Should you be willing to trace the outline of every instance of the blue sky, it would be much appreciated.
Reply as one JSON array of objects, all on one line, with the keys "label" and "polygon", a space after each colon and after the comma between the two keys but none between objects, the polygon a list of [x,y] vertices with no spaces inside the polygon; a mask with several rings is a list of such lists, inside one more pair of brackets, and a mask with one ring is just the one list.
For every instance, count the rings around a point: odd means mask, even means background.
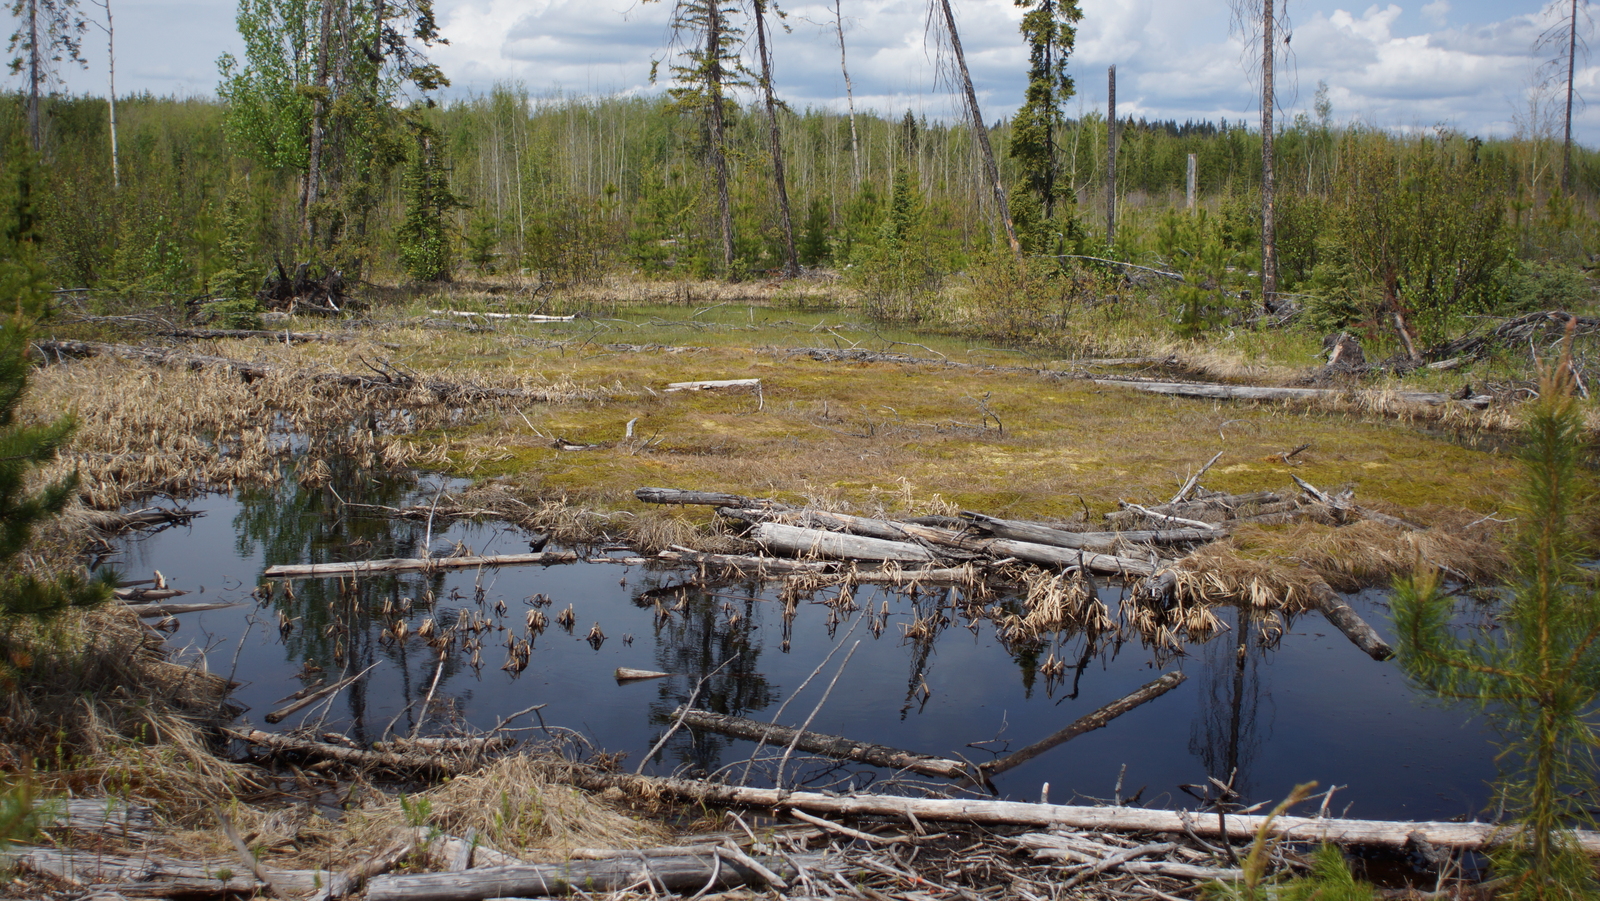
[{"label": "blue sky", "polygon": [[[1535,40],[1552,19],[1542,4],[1512,0],[1446,0],[1361,5],[1320,0],[1288,0],[1293,33],[1280,102],[1283,116],[1309,110],[1318,81],[1328,83],[1336,120],[1400,129],[1448,127],[1486,136],[1504,136],[1550,123],[1551,94],[1537,90]],[[649,92],[649,63],[667,52],[669,4],[661,0],[434,0],[449,45],[433,52],[460,92],[485,91],[497,81],[522,82],[535,96]],[[1080,0],[1084,16],[1071,66],[1081,90],[1072,112],[1104,109],[1106,66],[1119,66],[1119,112],[1156,118],[1257,118],[1243,44],[1230,36],[1228,0]],[[215,91],[217,56],[238,49],[231,0],[112,0],[118,31],[118,90],[204,96]],[[858,107],[948,117],[958,112],[955,101],[936,76],[936,54],[925,34],[926,0],[845,0],[847,54]],[[832,0],[787,0],[788,30],[774,38],[779,91],[791,105],[843,107],[844,88],[832,25]],[[1008,115],[1020,103],[1026,55],[1016,28],[1020,13],[1011,0],[953,0],[986,119]],[[1584,64],[1576,82],[1596,103],[1577,112],[1576,135],[1586,145],[1600,144],[1600,65]],[[70,89],[104,93],[104,36],[93,32],[85,45],[91,70],[64,72]]]}]

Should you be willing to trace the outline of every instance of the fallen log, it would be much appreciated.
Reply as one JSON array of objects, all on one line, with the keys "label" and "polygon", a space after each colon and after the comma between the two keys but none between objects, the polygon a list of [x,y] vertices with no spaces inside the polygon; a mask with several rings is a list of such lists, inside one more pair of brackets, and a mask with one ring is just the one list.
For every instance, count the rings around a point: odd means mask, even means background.
[{"label": "fallen log", "polygon": [[[980,773],[984,780],[1014,768],[1080,735],[1103,727],[1119,716],[1166,693],[1186,680],[1182,672],[1173,671],[1165,674],[1124,697],[1111,702],[1081,717],[1062,729],[1044,739],[1005,756],[978,765]],[[977,780],[970,780],[967,784],[976,784]]]},{"label": "fallen log", "polygon": [[[589,790],[601,791],[612,787],[653,797],[668,794],[699,803],[735,805],[781,810],[792,808],[844,816],[876,816],[904,818],[908,811],[919,820],[991,825],[1009,825],[1168,834],[1184,832],[1249,840],[1266,824],[1266,836],[1290,841],[1403,847],[1414,832],[1436,846],[1474,850],[1492,846],[1504,838],[1508,827],[1481,822],[1404,822],[1280,816],[1267,823],[1267,816],[1230,814],[1222,819],[1214,814],[1118,807],[1098,807],[968,799],[930,799],[883,795],[837,795],[724,785],[692,780],[567,769],[567,779]],[[1600,855],[1600,831],[1576,831],[1572,840],[1586,853]]]},{"label": "fallen log", "polygon": [[145,837],[153,825],[153,813],[150,807],[132,805],[120,799],[106,798],[51,799],[36,799],[33,805],[35,826],[47,830],[62,829],[75,832],[108,834],[123,837]]},{"label": "fallen log", "polygon": [[762,381],[758,378],[749,378],[747,379],[711,380],[670,383],[664,391],[670,392],[710,390],[728,388],[750,387],[759,389]]},{"label": "fallen log", "polygon": [[206,603],[178,603],[174,604],[152,603],[124,603],[125,608],[141,618],[170,616],[236,607],[242,605],[234,602],[208,602]]},{"label": "fallen log", "polygon": [[429,558],[401,558],[314,564],[288,564],[269,567],[263,574],[265,578],[319,577],[414,571],[430,572],[455,569],[527,565],[547,565],[573,563],[578,559],[575,554],[567,552],[538,552],[540,553]]},{"label": "fallen log", "polygon": [[624,683],[670,677],[671,674],[663,672],[618,667],[615,671],[614,678],[619,685]]},{"label": "fallen log", "polygon": [[168,329],[158,332],[161,336],[192,339],[240,339],[261,338],[289,343],[294,342],[330,342],[343,343],[358,340],[357,335],[320,332],[294,332],[287,330],[255,329]]},{"label": "fallen log", "polygon": [[[1351,392],[1337,389],[1289,388],[1174,382],[1148,382],[1118,379],[1093,379],[1096,385],[1122,387],[1152,393],[1174,396],[1238,400],[1303,401],[1351,397]],[[1432,405],[1458,403],[1477,409],[1487,408],[1492,398],[1486,395],[1458,398],[1453,395],[1433,392],[1396,391],[1384,395],[1409,403]]]},{"label": "fallen log", "polygon": [[[1120,864],[1115,868],[1131,873],[1166,876],[1201,881],[1235,881],[1242,878],[1243,871],[1235,868],[1223,868],[1205,867],[1168,861],[1136,861],[1130,860]],[[1030,851],[1035,858],[1087,862],[1081,859],[1092,855],[1077,854],[1073,843],[1061,836],[1048,833],[1026,833],[1010,839],[1019,846]]]},{"label": "fallen log", "polygon": [[194,511],[183,508],[148,507],[140,510],[125,512],[96,510],[87,508],[81,509],[70,514],[73,520],[98,531],[111,534],[154,527],[162,527],[187,523],[206,511]]},{"label": "fallen log", "polygon": [[[251,895],[270,887],[247,873],[241,873],[238,861],[181,861],[149,856],[130,858],[114,856],[97,851],[45,848],[21,848],[2,855],[20,869],[49,876],[75,886],[109,886],[125,895],[146,897]],[[263,873],[280,889],[301,893],[312,892],[337,875],[324,870],[283,870],[263,867]]]},{"label": "fallen log", "polygon": [[450,774],[461,772],[470,766],[471,761],[461,761],[444,754],[380,752],[331,744],[248,728],[239,729],[221,728],[224,735],[279,752],[295,753],[319,759],[335,761],[366,769],[390,771]]},{"label": "fallen log", "polygon": [[352,684],[372,669],[376,664],[328,686],[319,688],[294,701],[286,706],[268,713],[265,717],[266,722],[275,724],[300,710],[318,703],[342,690]]},{"label": "fallen log", "polygon": [[[366,901],[477,901],[481,899],[611,892],[642,885],[671,892],[693,892],[708,889],[725,889],[748,884],[764,885],[768,879],[736,859],[709,852],[703,855],[576,860],[561,864],[535,864],[491,868],[455,873],[440,873],[409,876],[384,875],[369,881]],[[800,854],[758,859],[763,868],[789,881],[801,874],[794,861],[809,869],[822,869],[825,860],[821,854]]]},{"label": "fallen log", "polygon": [[125,602],[131,601],[138,602],[151,602],[163,600],[188,594],[188,591],[165,588],[147,588],[125,587],[114,589],[112,597]]},{"label": "fallen log", "polygon": [[768,522],[757,523],[750,535],[751,539],[767,548],[799,556],[822,556],[864,560],[922,563],[935,562],[937,558],[931,551],[918,545],[815,529],[803,528]]},{"label": "fallen log", "polygon": [[1113,551],[1121,544],[1181,544],[1213,541],[1227,533],[1221,528],[1193,529],[1135,530],[1104,532],[1073,532],[1037,523],[1001,519],[974,512],[963,511],[959,517],[987,535],[1051,546],[1098,551]]},{"label": "fallen log", "polygon": [[1392,647],[1325,582],[1320,580],[1311,587],[1317,610],[1326,620],[1343,634],[1354,644],[1375,660],[1382,661],[1392,658],[1394,654]]},{"label": "fallen log", "polygon": [[732,494],[653,487],[642,487],[634,492],[636,498],[647,503],[674,505],[698,505],[746,509],[788,509],[786,505],[768,499],[754,499]]},{"label": "fallen log", "polygon": [[568,322],[576,320],[576,315],[556,316],[541,314],[522,314],[445,310],[433,309],[429,311],[433,315],[445,315],[466,319],[479,318],[495,320],[514,320],[538,322]]},{"label": "fallen log", "polygon": [[969,584],[982,578],[982,573],[971,566],[869,570],[863,570],[847,566],[838,561],[804,561],[782,558],[746,555],[727,555],[698,552],[684,547],[658,553],[655,559],[672,563],[688,563],[725,568],[738,573],[766,577],[813,575],[825,575],[860,584],[878,584],[905,585],[923,583],[948,584]]},{"label": "fallen log", "polygon": [[949,778],[959,778],[970,774],[970,767],[963,761],[940,758],[885,746],[855,741],[840,736],[797,730],[792,728],[704,710],[680,707],[672,715],[689,727],[778,746],[787,746],[841,760],[857,761],[889,769],[907,770],[925,775]]}]

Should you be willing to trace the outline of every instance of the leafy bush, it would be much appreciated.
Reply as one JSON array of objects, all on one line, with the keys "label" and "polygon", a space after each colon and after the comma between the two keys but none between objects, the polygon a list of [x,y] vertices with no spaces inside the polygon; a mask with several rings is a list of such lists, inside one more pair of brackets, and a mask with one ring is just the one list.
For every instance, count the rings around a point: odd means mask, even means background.
[{"label": "leafy bush", "polygon": [[1553,263],[1530,262],[1517,264],[1509,268],[1506,279],[1504,308],[1509,312],[1530,312],[1548,310],[1563,310],[1570,311],[1588,306],[1595,298],[1595,286],[1580,270],[1572,266]]}]

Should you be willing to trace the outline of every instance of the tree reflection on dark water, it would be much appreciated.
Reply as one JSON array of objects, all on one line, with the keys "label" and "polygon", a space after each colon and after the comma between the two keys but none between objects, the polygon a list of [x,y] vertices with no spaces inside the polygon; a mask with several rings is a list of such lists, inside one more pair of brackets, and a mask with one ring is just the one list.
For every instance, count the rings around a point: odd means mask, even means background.
[{"label": "tree reflection on dark water", "polygon": [[1275,615],[1265,615],[1251,607],[1235,607],[1221,618],[1231,621],[1231,628],[1202,645],[1203,668],[1199,678],[1200,701],[1191,730],[1189,750],[1199,759],[1207,776],[1228,787],[1233,797],[1254,798],[1252,769],[1263,744],[1260,716],[1264,693],[1259,668],[1274,645],[1269,636],[1280,630]]}]

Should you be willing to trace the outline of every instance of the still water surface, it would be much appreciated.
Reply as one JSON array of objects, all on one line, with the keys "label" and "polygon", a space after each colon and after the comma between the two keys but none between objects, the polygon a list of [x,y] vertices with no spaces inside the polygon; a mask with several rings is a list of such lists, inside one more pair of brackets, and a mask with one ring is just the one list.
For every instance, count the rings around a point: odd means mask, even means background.
[{"label": "still water surface", "polygon": [[[1304,780],[1340,785],[1333,808],[1359,818],[1445,819],[1481,812],[1493,773],[1493,732],[1468,709],[1443,705],[1411,690],[1392,663],[1373,662],[1317,615],[1290,620],[1277,646],[1264,647],[1255,628],[1223,610],[1231,629],[1179,656],[1160,656],[1136,642],[1090,649],[1084,636],[1062,636],[1038,648],[1007,648],[984,619],[972,627],[954,612],[932,641],[907,641],[905,625],[941,610],[945,592],[917,597],[861,587],[854,597],[868,615],[890,610],[877,633],[862,612],[830,617],[834,589],[803,600],[786,630],[778,587],[744,583],[684,587],[695,574],[614,564],[584,564],[364,578],[358,583],[303,578],[260,592],[264,567],[276,564],[419,556],[429,538],[435,556],[463,546],[482,554],[526,553],[528,535],[505,525],[411,523],[358,504],[398,506],[433,498],[443,483],[436,477],[380,478],[345,472],[335,486],[205,497],[192,506],[208,511],[189,526],[129,541],[116,564],[135,579],[157,569],[191,601],[238,601],[234,608],[186,615],[168,641],[242,683],[235,697],[257,727],[282,697],[315,682],[374,668],[327,709],[325,724],[363,742],[412,731],[436,670],[440,676],[421,734],[494,726],[500,718],[541,702],[543,723],[576,730],[601,750],[625,753],[631,770],[707,674],[695,706],[766,720],[791,701],[779,722],[797,726],[811,712],[846,653],[839,653],[802,693],[791,698],[835,646],[861,644],[809,728],[911,750],[980,761],[1033,742],[1173,668],[1188,680],[1168,694],[997,778],[997,789],[1012,799],[1035,800],[1048,782],[1052,801],[1113,797],[1120,775],[1123,795],[1153,806],[1194,805],[1179,786],[1229,778],[1247,801],[1278,799]],[[646,772],[712,771],[744,760],[753,746],[736,739],[680,732],[646,765]],[[458,635],[439,670],[439,653],[417,632],[458,623],[464,615],[479,631]],[[838,767],[824,775],[836,787],[865,785],[884,774],[867,767]],[[1388,621],[1381,592],[1354,597],[1355,609],[1384,633]],[[618,666],[670,672],[671,678],[619,685],[612,677]],[[508,643],[532,639],[524,671],[507,672]],[[1051,653],[1068,664],[1063,679],[1046,679],[1036,668]],[[549,627],[529,636],[529,611],[543,612]],[[569,634],[556,619],[570,604],[576,622]],[[596,623],[607,638],[597,646],[583,639]],[[1116,610],[1115,585],[1101,595]],[[657,603],[676,612],[659,621]]]}]

